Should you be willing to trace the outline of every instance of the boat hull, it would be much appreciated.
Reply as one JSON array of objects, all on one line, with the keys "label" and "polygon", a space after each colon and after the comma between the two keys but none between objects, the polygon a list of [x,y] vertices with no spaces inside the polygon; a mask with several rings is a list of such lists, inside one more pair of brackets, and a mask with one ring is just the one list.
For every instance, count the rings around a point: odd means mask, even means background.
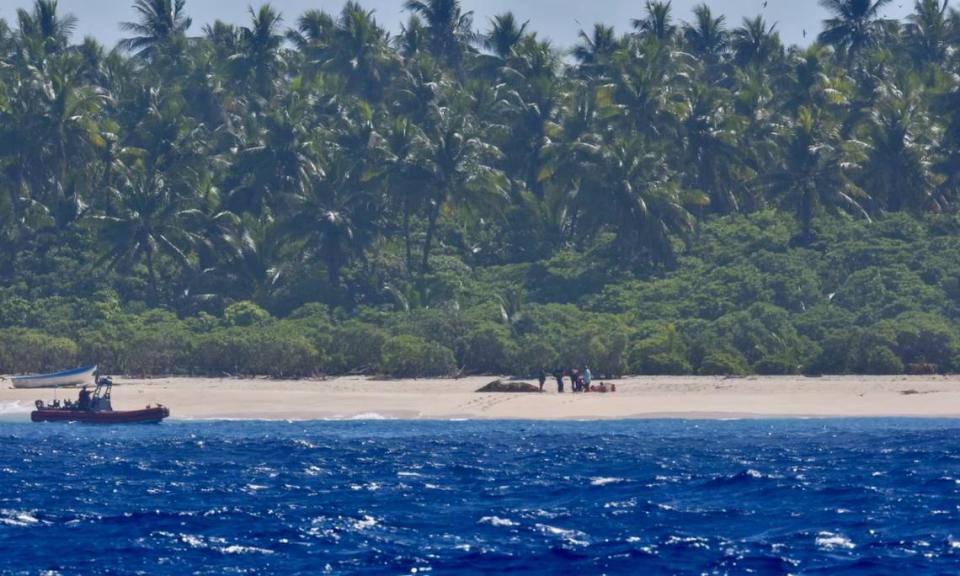
[{"label": "boat hull", "polygon": [[88,366],[80,368],[49,374],[34,375],[26,376],[16,376],[11,379],[14,387],[27,389],[38,388],[48,388],[73,387],[84,384],[91,384],[98,366]]},{"label": "boat hull", "polygon": [[31,413],[31,421],[36,422],[74,422],[96,424],[141,424],[158,423],[171,415],[168,408],[161,406],[141,410],[125,411],[106,411],[96,412],[77,410],[44,408],[36,410]]}]

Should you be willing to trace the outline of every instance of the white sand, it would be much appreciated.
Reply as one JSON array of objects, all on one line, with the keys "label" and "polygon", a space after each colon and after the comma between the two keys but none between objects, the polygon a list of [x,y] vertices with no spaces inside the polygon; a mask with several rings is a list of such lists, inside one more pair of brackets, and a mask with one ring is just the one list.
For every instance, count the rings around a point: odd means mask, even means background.
[{"label": "white sand", "polygon": [[[609,394],[569,394],[558,395],[553,380],[548,380],[546,394],[478,394],[474,392],[493,378],[477,377],[454,380],[427,380],[380,381],[356,377],[317,381],[281,381],[258,379],[163,378],[150,380],[115,378],[113,397],[115,409],[133,409],[160,402],[170,407],[173,419],[340,419],[363,418],[439,419],[572,419],[797,417],[960,417],[960,376],[888,377],[847,376],[814,378],[792,377],[711,378],[707,377],[640,377],[614,381],[619,391]],[[0,405],[31,407],[36,399],[76,397],[76,390],[14,390],[8,382],[0,382]]]}]

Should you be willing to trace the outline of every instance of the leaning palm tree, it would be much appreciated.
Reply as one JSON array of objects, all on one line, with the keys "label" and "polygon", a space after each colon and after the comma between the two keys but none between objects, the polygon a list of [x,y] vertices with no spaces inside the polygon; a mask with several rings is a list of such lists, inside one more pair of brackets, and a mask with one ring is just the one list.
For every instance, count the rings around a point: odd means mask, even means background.
[{"label": "leaning palm tree", "polygon": [[132,51],[145,58],[151,58],[159,49],[172,40],[179,37],[184,37],[193,22],[184,12],[186,0],[136,0],[132,6],[139,16],[138,22],[122,22],[120,26],[123,31],[135,34],[135,36],[121,40],[118,46],[122,49]]},{"label": "leaning palm tree", "polygon": [[848,65],[852,64],[861,51],[878,45],[893,22],[880,16],[880,10],[893,0],[820,0],[820,4],[831,13],[831,17],[824,21],[824,29],[817,38],[821,43],[834,46],[846,59]]},{"label": "leaning palm tree", "polygon": [[444,63],[460,73],[462,69],[462,62],[470,44],[475,40],[475,34],[472,29],[472,11],[464,12],[461,7],[460,0],[406,0],[404,5],[406,9],[423,18],[429,39],[430,51],[437,60]]}]

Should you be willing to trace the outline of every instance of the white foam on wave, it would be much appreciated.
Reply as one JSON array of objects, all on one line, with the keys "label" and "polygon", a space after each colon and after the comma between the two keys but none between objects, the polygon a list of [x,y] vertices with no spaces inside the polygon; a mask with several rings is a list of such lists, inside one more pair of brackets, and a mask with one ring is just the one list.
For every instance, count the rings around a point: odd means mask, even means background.
[{"label": "white foam on wave", "polygon": [[355,421],[374,420],[380,421],[381,420],[391,420],[391,418],[375,412],[368,413],[364,413],[355,415],[350,417],[349,420]]},{"label": "white foam on wave", "polygon": [[23,404],[19,401],[13,401],[11,402],[0,402],[0,415],[6,415],[29,414],[34,409],[31,407]]},{"label": "white foam on wave", "polygon": [[566,529],[543,524],[536,524],[536,527],[541,533],[560,537],[570,544],[578,546],[586,546],[589,544],[587,534],[574,529]]},{"label": "white foam on wave", "polygon": [[229,544],[224,538],[213,537],[206,539],[202,537],[189,534],[182,534],[176,535],[166,532],[159,532],[158,535],[168,537],[176,537],[181,542],[193,548],[200,549],[209,549],[227,555],[254,554],[263,554],[265,555],[274,554],[274,551],[264,548],[233,544]]},{"label": "white foam on wave", "polygon": [[706,538],[693,536],[682,536],[672,535],[665,541],[665,545],[672,546],[684,545],[692,548],[709,549],[709,542]]},{"label": "white foam on wave", "polygon": [[262,554],[267,555],[274,554],[274,551],[268,549],[250,546],[232,545],[229,546],[217,548],[217,550],[225,554]]},{"label": "white foam on wave", "polygon": [[622,478],[614,477],[595,477],[591,479],[591,486],[602,486],[619,483],[626,482],[626,480]]},{"label": "white foam on wave", "polygon": [[11,510],[0,510],[0,524],[15,527],[25,527],[37,525],[41,522],[30,513],[21,511]]},{"label": "white foam on wave", "polygon": [[820,532],[816,538],[815,541],[816,546],[824,550],[845,549],[854,549],[856,546],[850,539],[842,535],[829,532]]},{"label": "white foam on wave", "polygon": [[362,519],[352,521],[351,524],[354,529],[359,530],[364,530],[375,527],[378,523],[377,519],[369,515],[365,515]]},{"label": "white foam on wave", "polygon": [[502,518],[495,516],[486,516],[481,518],[478,522],[480,524],[487,524],[496,527],[513,527],[519,524],[507,518]]},{"label": "white foam on wave", "polygon": [[948,543],[951,549],[960,549],[960,540],[955,539],[951,536],[948,540]]}]

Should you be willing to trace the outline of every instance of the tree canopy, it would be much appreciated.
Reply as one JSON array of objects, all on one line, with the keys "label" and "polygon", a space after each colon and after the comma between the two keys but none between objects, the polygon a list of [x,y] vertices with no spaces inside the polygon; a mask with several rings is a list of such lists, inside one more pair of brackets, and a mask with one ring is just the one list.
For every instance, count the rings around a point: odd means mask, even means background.
[{"label": "tree canopy", "polygon": [[[919,0],[906,22],[881,17],[886,0],[820,0],[831,14],[810,46],[784,46],[774,25],[759,15],[735,24],[703,3],[690,14],[676,14],[669,2],[647,1],[631,22],[592,25],[574,47],[555,46],[509,12],[480,23],[455,0],[397,0],[410,17],[395,37],[360,2],[348,1],[339,13],[283,14],[268,4],[249,8],[246,26],[213,21],[192,37],[188,0],[135,0],[136,20],[119,24],[127,36],[114,48],[72,37],[78,20],[51,0],[37,0],[11,24],[0,21],[0,347],[24,351],[29,341],[56,351],[45,359],[86,359],[127,371],[241,371],[277,374],[372,371],[401,374],[535,370],[559,363],[591,362],[604,373],[960,370],[960,216],[960,14],[945,0]],[[37,366],[0,348],[0,372]]]}]

